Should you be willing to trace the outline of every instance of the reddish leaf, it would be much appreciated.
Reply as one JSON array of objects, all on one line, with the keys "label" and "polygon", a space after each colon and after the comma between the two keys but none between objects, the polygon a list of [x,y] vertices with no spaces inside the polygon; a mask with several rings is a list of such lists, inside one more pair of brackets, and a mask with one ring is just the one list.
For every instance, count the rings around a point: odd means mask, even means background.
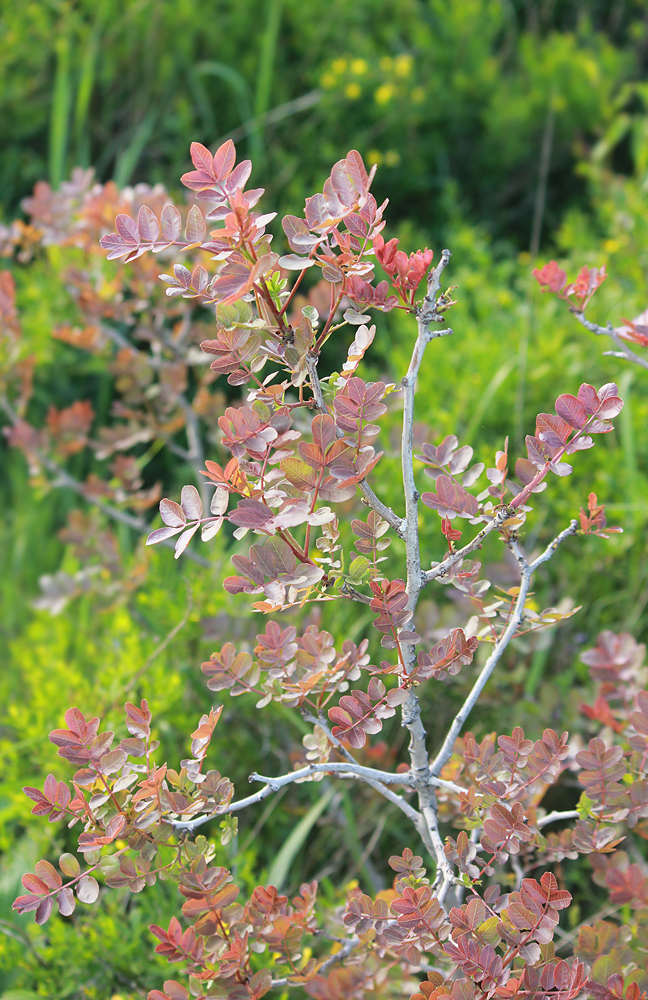
[{"label": "reddish leaf", "polygon": [[558,415],[572,427],[578,429],[584,426],[588,418],[587,410],[581,401],[572,395],[564,394],[557,398],[555,407]]},{"label": "reddish leaf", "polygon": [[181,506],[173,501],[164,498],[160,503],[159,507],[161,516],[166,525],[172,528],[182,528],[186,523],[187,518]]}]

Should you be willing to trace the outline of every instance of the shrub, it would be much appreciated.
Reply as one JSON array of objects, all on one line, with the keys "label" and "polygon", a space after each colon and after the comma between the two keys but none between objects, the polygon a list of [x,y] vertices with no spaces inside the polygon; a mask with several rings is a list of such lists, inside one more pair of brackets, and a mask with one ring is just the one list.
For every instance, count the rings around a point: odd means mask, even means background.
[{"label": "shrub", "polygon": [[[533,577],[573,535],[614,533],[595,494],[541,552],[526,552],[521,540],[532,505],[554,475],[570,475],[568,459],[610,431],[623,406],[614,382],[558,395],[553,413],[539,413],[523,458],[510,459],[506,442],[487,470],[453,434],[414,453],[415,386],[427,347],[453,333],[447,322],[454,289],[441,290],[451,253],[404,252],[383,236],[385,204],[378,206],[370,191],[372,177],[355,150],[335,165],[321,192],[306,200],[304,217],[286,216],[282,222],[291,253],[278,255],[265,228],[274,216],[253,212],[263,191],[245,188],[251,168],[228,141],[214,154],[196,142],[184,184],[199,196],[185,218],[169,203],[117,215],[116,232],[100,240],[109,257],[138,261],[150,251],[196,254],[192,268],[176,262],[163,277],[169,298],[213,304],[217,320],[214,337],[201,343],[214,371],[248,392],[245,403],[229,406],[217,421],[232,458],[224,465],[205,460],[206,486],[184,485],[179,500],[161,499],[162,524],[149,535],[148,544],[171,543],[180,558],[198,533],[206,544],[229,522],[237,539],[257,535],[247,554],[236,551],[226,591],[251,596],[254,611],[273,615],[314,602],[325,613],[336,600],[369,606],[385,658],[372,665],[368,638],[334,647],[333,636],[312,623],[305,630],[270,619],[252,652],[228,642],[201,665],[210,691],[256,696],[258,709],[273,701],[299,712],[309,726],[302,759],[282,775],[250,775],[260,789],[238,797],[231,781],[208,763],[209,747],[224,707],[214,706],[191,733],[191,754],[174,769],[160,759],[147,700],[125,704],[125,738],[100,730],[100,720],[72,707],[50,739],[75,771],[71,786],[50,774],[41,788],[25,788],[35,814],[80,827],[77,853],[37,862],[14,906],[45,924],[56,905],[63,917],[100,896],[99,881],[138,893],[160,878],[178,885],[185,924],[151,925],[159,955],[187,966],[188,986],[169,979],[151,1000],[197,997],[260,997],[274,987],[303,987],[313,998],[400,991],[422,998],[549,997],[638,998],[648,987],[642,961],[648,881],[634,838],[644,836],[648,814],[648,706],[642,648],[628,635],[603,634],[584,658],[601,690],[584,712],[593,735],[588,744],[548,728],[534,741],[519,727],[478,740],[464,726],[513,638],[554,625],[574,613],[536,607],[530,590]],[[237,815],[293,783],[325,779],[362,783],[402,812],[410,824],[399,854],[389,857],[394,886],[373,898],[352,885],[342,906],[321,905],[315,882],[305,883],[291,900],[274,885],[257,885],[243,900],[219,846],[197,831],[218,822],[222,846],[236,834]],[[611,906],[632,904],[638,916],[627,928],[602,919],[570,936],[559,929],[560,912],[573,901],[561,883],[560,862],[590,855],[596,884],[609,890]],[[409,369],[399,385],[363,380],[359,373],[375,336],[370,310],[407,313],[413,330]],[[401,399],[403,512],[386,507],[367,480],[379,483],[378,420]],[[452,586],[467,617],[430,647],[416,631],[417,603],[425,586]],[[450,725],[442,730],[423,715],[420,693],[470,670],[477,671]],[[394,767],[374,767],[370,741],[398,711],[409,738],[407,756]],[[492,585],[472,556],[497,537],[516,563],[519,580],[509,588]],[[36,440],[7,401],[21,445],[47,469],[48,447],[74,448],[80,422]],[[539,274],[544,283],[585,306],[603,275],[589,270],[567,289],[554,264]],[[346,323],[356,330],[340,372],[321,375],[322,347]],[[438,559],[427,566],[419,546],[420,501],[437,519]],[[583,793],[569,810],[550,809],[547,792],[575,775]],[[298,307],[303,276],[315,266],[324,282],[311,288],[311,302]],[[419,494],[414,461],[421,463],[434,488]],[[160,369],[173,364],[174,348],[161,334]],[[359,491],[365,511],[352,520],[350,506]],[[435,753],[431,760],[425,727],[432,727]],[[375,258],[386,277],[374,284]],[[325,791],[317,806],[323,812],[332,793]]]}]

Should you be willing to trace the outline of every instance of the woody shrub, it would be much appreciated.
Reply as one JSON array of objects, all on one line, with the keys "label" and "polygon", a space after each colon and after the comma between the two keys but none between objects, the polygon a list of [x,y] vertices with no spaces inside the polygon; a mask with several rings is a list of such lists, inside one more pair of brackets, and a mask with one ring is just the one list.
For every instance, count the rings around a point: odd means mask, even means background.
[{"label": "woody shrub", "polygon": [[[158,954],[184,966],[184,976],[148,993],[153,1000],[199,997],[259,997],[272,990],[294,988],[317,998],[397,992],[424,998],[543,997],[638,998],[648,989],[643,960],[648,884],[640,847],[648,814],[648,715],[643,648],[628,635],[603,634],[584,658],[599,689],[576,737],[547,728],[534,740],[517,724],[478,739],[465,726],[513,639],[556,625],[576,612],[536,607],[530,586],[561,546],[578,544],[577,535],[609,536],[604,506],[593,491],[539,552],[525,546],[529,519],[552,483],[612,428],[624,405],[615,384],[566,386],[547,412],[540,412],[518,458],[505,441],[488,468],[454,435],[415,444],[415,390],[420,367],[449,342],[453,289],[445,286],[451,251],[402,252],[370,190],[373,177],[354,150],[335,165],[321,192],[306,200],[304,214],[281,220],[290,253],[276,253],[267,230],[275,215],[255,211],[263,191],[246,187],[251,168],[228,141],[215,152],[192,143],[193,170],[181,178],[197,199],[185,215],[162,194],[117,215],[115,232],[100,239],[108,258],[138,263],[148,288],[154,281],[150,252],[167,255],[163,280],[175,311],[137,329],[153,346],[144,369],[128,342],[122,346],[120,425],[104,436],[106,449],[127,451],[129,433],[165,434],[196,480],[158,503],[162,522],[147,538],[194,559],[226,528],[238,542],[225,588],[268,619],[255,641],[226,642],[201,665],[208,688],[222,698],[254,696],[259,710],[274,702],[299,714],[308,726],[301,758],[279,775],[250,774],[258,789],[242,795],[211,758],[210,744],[224,709],[217,703],[196,722],[187,759],[163,761],[146,697],[125,705],[124,735],[102,730],[99,718],[73,707],[49,737],[73,772],[71,782],[49,774],[42,788],[26,787],[33,814],[77,828],[78,848],[27,873],[14,908],[44,925],[56,907],[65,918],[112,887],[140,893],[160,878],[178,887],[178,917],[151,927]],[[242,895],[223,851],[237,831],[237,815],[296,782],[320,782],[323,812],[335,783],[352,781],[403,813],[400,852],[384,859],[394,874],[391,888],[370,896],[352,885],[341,905],[320,905],[317,882],[303,883],[291,900],[274,885],[258,884]],[[12,421],[11,438],[43,476],[66,477],[60,459],[87,442],[89,414],[51,414],[43,432],[25,420],[29,367],[17,365],[4,407]],[[412,324],[409,367],[398,383],[362,378],[377,330],[370,319],[399,309]],[[562,882],[562,864],[586,856],[596,885],[610,896],[607,916],[568,935],[559,923],[573,898]],[[325,618],[338,601],[369,609],[379,641],[345,639],[340,645],[318,624],[294,625],[285,613],[308,605]],[[125,499],[135,512],[156,501],[122,462],[111,480],[66,481],[118,519],[140,522],[114,504]],[[380,422],[390,406],[402,405],[401,501],[397,509],[380,499]],[[417,632],[417,607],[425,588],[441,585],[456,593],[457,623],[432,644]],[[536,274],[542,284],[568,300],[580,321],[605,272],[586,267],[572,285],[553,263]],[[500,586],[487,579],[476,556],[497,538],[518,569],[515,584]],[[223,465],[200,454],[193,429],[198,415],[211,423],[231,456]],[[197,352],[182,303],[212,305],[216,322]],[[322,351],[328,339],[350,325],[354,336],[339,372],[322,372]],[[430,708],[435,690],[465,681],[465,692],[447,726]],[[213,379],[199,359],[205,354],[213,372],[244,392],[215,419]],[[408,736],[390,754],[372,740],[395,715]],[[421,552],[419,524],[424,517],[436,524],[435,552]],[[550,791],[576,788],[572,809],[551,809]],[[638,318],[625,331],[640,348],[644,331]],[[321,274],[303,301],[300,296],[313,267]],[[86,328],[64,333],[70,340],[96,336]],[[624,923],[608,919],[626,906]],[[170,428],[187,436],[179,447]]]}]

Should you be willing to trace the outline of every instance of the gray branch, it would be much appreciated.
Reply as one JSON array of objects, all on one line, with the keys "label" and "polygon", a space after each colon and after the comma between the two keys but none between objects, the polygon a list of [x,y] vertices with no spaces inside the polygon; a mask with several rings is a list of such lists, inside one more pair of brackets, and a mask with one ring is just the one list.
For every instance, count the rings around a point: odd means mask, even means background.
[{"label": "gray branch", "polygon": [[485,538],[494,530],[498,529],[511,514],[503,506],[496,514],[472,540],[460,549],[448,555],[440,562],[432,566],[431,570],[423,571],[421,577],[422,585],[425,585],[433,580],[446,575],[449,569],[467,555],[480,548]]},{"label": "gray branch", "polygon": [[345,581],[341,589],[342,595],[354,601],[368,605],[371,603],[372,598],[368,595],[366,595],[359,591],[354,587]]},{"label": "gray branch", "polygon": [[[450,252],[444,249],[439,263],[428,275],[426,296],[416,311],[418,331],[407,373],[402,380],[404,402],[401,451],[402,473],[406,513],[402,533],[406,545],[407,607],[413,617],[416,609],[422,584],[418,524],[418,501],[420,496],[416,487],[413,463],[413,436],[416,382],[426,347],[432,339],[451,334],[453,330],[437,328],[443,317],[437,310],[437,299],[442,275],[450,260]],[[408,729],[410,736],[409,750],[412,774],[414,775],[422,821],[417,824],[417,829],[427,850],[436,861],[438,893],[442,901],[449,887],[456,879],[446,857],[438,826],[436,798],[431,777],[425,730],[421,716],[420,704],[414,688],[411,688],[402,709],[402,724]],[[405,674],[411,673],[416,663],[415,644],[405,642],[401,645]]]},{"label": "gray branch", "polygon": [[306,780],[318,772],[351,774],[367,781],[378,781],[385,784],[393,784],[408,785],[412,784],[411,773],[395,774],[364,767],[358,764],[342,763],[330,763],[318,764],[314,763],[278,777],[268,777],[253,773],[249,776],[249,780],[263,782],[264,787],[251,795],[230,804],[227,808],[211,814],[201,815],[189,820],[172,821],[173,827],[178,830],[192,831],[216,817],[239,811],[265,799],[286,785],[302,780]]},{"label": "gray branch", "polygon": [[617,333],[610,322],[604,327],[586,319],[584,313],[576,310],[572,309],[573,314],[579,323],[586,329],[598,336],[606,336],[614,343],[618,350],[614,352],[604,352],[608,355],[623,359],[628,360],[648,370],[648,359],[637,355]]},{"label": "gray branch", "polygon": [[477,680],[454,719],[446,738],[431,767],[431,773],[436,776],[451,757],[457,737],[497,664],[516,632],[523,619],[525,602],[527,597],[533,572],[543,563],[549,560],[559,546],[565,539],[574,534],[577,528],[577,523],[574,519],[547,547],[539,557],[529,565],[517,541],[509,545],[519,563],[521,574],[521,585],[511,618],[506,628],[497,641]]},{"label": "gray branch", "polygon": [[361,480],[358,487],[363,496],[365,502],[393,527],[398,536],[404,538],[404,528],[405,522],[393,510],[382,503],[368,484],[366,480]]},{"label": "gray branch", "polygon": [[575,534],[578,529],[578,521],[574,518],[568,527],[561,532],[553,539],[542,553],[530,564],[529,569],[531,573],[535,572],[538,567],[551,559],[557,549],[566,539]]},{"label": "gray branch", "polygon": [[[215,818],[238,811],[263,800],[287,785],[299,781],[307,780],[317,773],[335,774],[356,778],[370,784],[407,786],[411,788],[416,787],[416,781],[411,771],[400,773],[387,772],[362,766],[354,762],[330,762],[325,763],[312,763],[292,772],[276,777],[268,777],[253,773],[249,776],[249,780],[263,782],[265,787],[244,798],[231,803],[226,808],[210,814],[201,815],[189,820],[171,821],[173,827],[178,830],[192,831]],[[456,792],[464,791],[459,786],[432,775],[428,780],[431,787],[439,787]],[[407,807],[403,812],[409,812],[411,807],[397,796],[387,795],[387,798],[402,809],[403,805]],[[376,789],[383,795],[383,789]],[[409,817],[416,822],[414,815]]]},{"label": "gray branch", "polygon": [[[393,792],[381,781],[375,781],[365,777],[361,779],[376,791],[399,808],[416,825],[422,820],[421,814],[408,803],[405,799]],[[356,766],[357,762],[351,754],[332,733],[327,723],[323,717],[316,717],[305,713],[304,718],[313,724],[318,726],[324,731],[339,753],[345,757],[348,763]],[[349,777],[355,778],[360,776],[350,772]],[[340,777],[344,777],[343,771]]]},{"label": "gray branch", "polygon": [[555,811],[548,814],[544,817],[538,820],[536,825],[540,829],[555,822],[581,818],[577,810],[567,810],[565,811]]},{"label": "gray branch", "polygon": [[[355,936],[348,940],[340,950],[325,960],[318,970],[319,977],[327,972],[331,968],[350,955],[351,953],[361,942],[359,938]],[[272,980],[272,986],[278,986],[301,985],[290,981],[288,977],[281,978]]]}]

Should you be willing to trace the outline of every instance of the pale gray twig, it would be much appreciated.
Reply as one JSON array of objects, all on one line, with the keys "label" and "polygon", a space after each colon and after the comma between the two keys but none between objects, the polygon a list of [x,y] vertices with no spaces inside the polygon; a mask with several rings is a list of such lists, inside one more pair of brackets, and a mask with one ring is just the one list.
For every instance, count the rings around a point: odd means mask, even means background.
[{"label": "pale gray twig", "polygon": [[[390,790],[383,782],[363,777],[362,780],[384,797],[404,812],[413,823],[417,824],[421,819],[420,813],[415,809],[403,798]],[[333,734],[324,718],[306,714],[304,718],[311,723],[320,727],[339,753],[345,757],[348,763],[357,766],[357,762],[351,754]],[[360,777],[351,773],[350,777]]]},{"label": "pale gray twig", "polygon": [[492,531],[498,529],[507,518],[511,516],[505,507],[501,507],[493,518],[486,524],[472,540],[460,549],[448,554],[442,561],[432,566],[431,570],[423,571],[421,577],[423,586],[435,579],[445,576],[450,568],[470,553],[481,547],[484,540]]},{"label": "pale gray twig", "polygon": [[574,518],[568,527],[561,532],[553,539],[542,553],[530,564],[529,569],[531,573],[535,572],[538,567],[549,560],[553,555],[559,546],[569,537],[575,534],[578,529],[578,521]]},{"label": "pale gray twig", "polygon": [[[328,970],[348,956],[361,943],[359,938],[355,936],[349,939],[341,949],[323,962],[318,971],[318,976],[325,974]],[[289,977],[283,977],[283,978],[272,980],[272,986],[300,985],[291,983]]]},{"label": "pale gray twig", "polygon": [[589,320],[587,320],[583,312],[572,309],[571,311],[579,323],[585,328],[597,336],[608,336],[619,350],[614,352],[605,352],[606,355],[628,360],[648,370],[648,359],[637,355],[617,333],[610,323],[603,327]]},{"label": "pale gray twig", "polygon": [[540,829],[555,822],[571,820],[572,819],[579,819],[580,815],[577,810],[568,810],[564,811],[554,811],[548,814],[537,821],[536,826]]},{"label": "pale gray twig", "polygon": [[296,781],[305,780],[318,772],[351,774],[367,781],[377,781],[384,784],[413,785],[412,773],[392,773],[364,767],[358,764],[332,762],[320,764],[312,763],[294,771],[277,777],[268,777],[253,773],[249,776],[249,781],[263,782],[265,787],[247,797],[231,803],[226,808],[214,813],[197,816],[193,819],[172,821],[174,829],[191,831],[203,825],[216,817],[239,811],[266,798],[283,787]]},{"label": "pale gray twig", "polygon": [[517,630],[523,619],[525,603],[528,595],[532,574],[542,563],[548,561],[562,542],[577,531],[577,522],[573,519],[568,528],[564,529],[531,564],[528,563],[518,543],[514,541],[509,544],[518,562],[521,573],[521,584],[511,617],[505,629],[497,641],[478,678],[453,721],[450,729],[431,767],[431,774],[438,775],[445,764],[451,757],[456,740],[464,724],[493,671]]}]

